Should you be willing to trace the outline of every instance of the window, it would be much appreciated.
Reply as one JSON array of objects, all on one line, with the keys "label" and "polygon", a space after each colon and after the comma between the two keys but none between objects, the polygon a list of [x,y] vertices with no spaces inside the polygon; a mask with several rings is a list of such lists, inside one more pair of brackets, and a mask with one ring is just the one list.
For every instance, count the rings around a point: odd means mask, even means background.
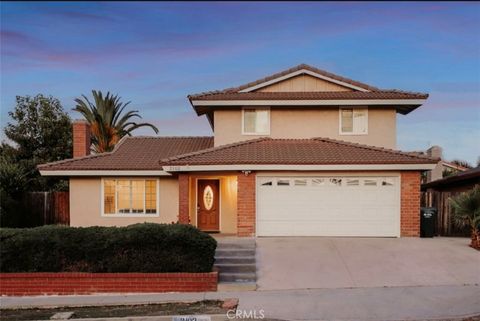
[{"label": "window", "polygon": [[157,214],[157,180],[133,179],[107,179],[103,181],[103,215],[127,215],[150,214]]},{"label": "window", "polygon": [[330,178],[329,181],[329,185],[334,186],[341,186],[342,184],[342,179],[338,178]]},{"label": "window", "polygon": [[365,179],[364,182],[364,186],[377,186],[377,180],[375,179]]},{"label": "window", "polygon": [[347,178],[346,181],[346,186],[358,186],[359,184],[359,179],[353,179]]},{"label": "window", "polygon": [[356,135],[367,134],[368,130],[368,109],[364,108],[340,108],[340,134],[349,134]]},{"label": "window", "polygon": [[384,178],[383,180],[382,178],[382,182],[381,185],[384,186],[392,186],[394,185],[394,181],[393,178]]},{"label": "window", "polygon": [[288,186],[290,185],[290,181],[289,180],[285,180],[279,179],[277,182],[277,186]]},{"label": "window", "polygon": [[312,181],[312,186],[321,186],[325,185],[325,179],[323,178],[313,178]]},{"label": "window", "polygon": [[265,108],[243,108],[243,124],[242,133],[248,135],[268,135],[270,132],[270,110]]},{"label": "window", "polygon": [[297,186],[307,186],[307,180],[305,179],[295,179],[294,181],[294,185]]}]

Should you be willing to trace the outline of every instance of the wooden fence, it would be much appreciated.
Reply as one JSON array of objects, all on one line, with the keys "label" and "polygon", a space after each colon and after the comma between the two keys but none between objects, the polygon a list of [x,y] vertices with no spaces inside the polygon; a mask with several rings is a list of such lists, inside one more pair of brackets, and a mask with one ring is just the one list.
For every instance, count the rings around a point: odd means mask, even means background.
[{"label": "wooden fence", "polygon": [[432,191],[426,192],[421,192],[421,207],[433,207],[437,208],[436,231],[436,235],[443,236],[470,236],[470,232],[468,228],[464,229],[460,229],[453,224],[452,217],[452,209],[448,198],[458,195],[460,192]]},{"label": "wooden fence", "polygon": [[24,195],[23,203],[29,213],[31,221],[36,225],[48,225],[52,224],[69,225],[70,222],[69,217],[69,192],[31,192]]}]

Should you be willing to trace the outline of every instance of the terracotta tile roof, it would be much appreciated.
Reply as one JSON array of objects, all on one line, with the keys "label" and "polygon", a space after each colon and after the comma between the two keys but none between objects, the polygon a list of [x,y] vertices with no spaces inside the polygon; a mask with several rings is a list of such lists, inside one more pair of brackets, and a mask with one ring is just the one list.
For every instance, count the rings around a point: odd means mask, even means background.
[{"label": "terracotta tile roof", "polygon": [[195,94],[189,95],[188,98],[193,99],[197,99],[197,96],[203,96],[208,94],[229,93],[234,93],[257,85],[289,74],[303,69],[343,82],[368,90],[372,91],[381,90],[377,88],[348,78],[347,78],[322,70],[306,64],[301,64],[296,66],[260,79],[248,83],[237,87],[234,87],[221,90],[206,92]]},{"label": "terracotta tile roof", "polygon": [[423,99],[428,98],[428,94],[408,92],[390,90],[388,91],[376,91],[366,92],[356,91],[334,92],[256,92],[234,93],[210,93],[203,95],[199,95],[191,99],[196,101],[207,100],[329,100],[352,99]]},{"label": "terracotta tile roof", "polygon": [[213,137],[150,137],[138,136],[136,137],[126,137],[119,143],[113,152],[87,156],[81,158],[71,159],[40,165],[37,167],[43,171],[70,170],[162,170],[158,163],[160,159],[213,147]]},{"label": "terracotta tile roof", "polygon": [[260,138],[233,144],[226,145],[169,158],[159,161],[163,166],[190,165],[223,165],[246,164],[317,165],[362,164],[431,164],[439,161],[425,156],[414,155],[399,151],[352,143],[324,138],[300,139],[282,139]]}]

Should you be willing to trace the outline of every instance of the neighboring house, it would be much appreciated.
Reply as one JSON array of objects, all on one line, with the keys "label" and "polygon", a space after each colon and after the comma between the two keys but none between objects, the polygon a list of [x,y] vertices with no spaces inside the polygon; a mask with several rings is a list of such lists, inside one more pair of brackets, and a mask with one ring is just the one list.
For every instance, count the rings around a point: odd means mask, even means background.
[{"label": "neighboring house", "polygon": [[480,185],[480,166],[475,168],[461,171],[456,174],[438,180],[432,181],[421,186],[422,190],[430,192],[436,191],[445,192],[462,192],[467,191],[471,189],[476,185]]},{"label": "neighboring house", "polygon": [[459,172],[468,170],[468,168],[451,162],[445,161],[443,157],[442,147],[435,145],[423,152],[416,152],[417,154],[429,156],[430,157],[440,159],[435,167],[435,168],[430,171],[426,172],[422,179],[422,184],[441,179],[447,176],[453,175]]},{"label": "neighboring house", "polygon": [[[371,236],[394,237],[419,235],[420,173],[435,167],[437,159],[396,151],[396,116],[410,113],[424,103],[429,95],[393,90],[383,90],[305,65],[299,66],[239,87],[187,96],[197,115],[206,115],[213,131],[213,137],[130,137],[122,139],[111,153],[87,156],[39,166],[42,175],[70,177],[71,226],[112,225],[126,225],[144,221],[162,223],[178,222],[192,224],[205,231],[250,236]],[[88,128],[84,123],[74,123],[74,147],[79,151],[74,155],[89,153]]]}]

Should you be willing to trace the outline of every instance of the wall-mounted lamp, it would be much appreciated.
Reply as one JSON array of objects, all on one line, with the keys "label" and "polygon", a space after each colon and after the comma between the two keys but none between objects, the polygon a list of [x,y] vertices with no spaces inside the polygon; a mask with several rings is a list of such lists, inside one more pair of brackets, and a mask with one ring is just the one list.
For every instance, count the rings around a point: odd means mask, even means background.
[{"label": "wall-mounted lamp", "polygon": [[244,170],[246,171],[241,171],[243,172],[245,176],[247,176],[252,172],[248,170]]}]

